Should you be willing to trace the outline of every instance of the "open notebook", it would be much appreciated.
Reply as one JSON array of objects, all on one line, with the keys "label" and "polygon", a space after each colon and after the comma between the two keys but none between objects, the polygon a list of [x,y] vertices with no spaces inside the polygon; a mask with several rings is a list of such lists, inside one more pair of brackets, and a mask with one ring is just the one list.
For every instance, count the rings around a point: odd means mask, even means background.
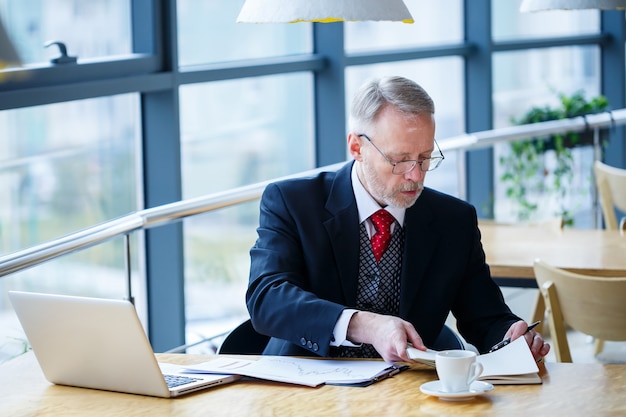
[{"label": "open notebook", "polygon": [[[477,361],[483,365],[483,374],[477,379],[494,384],[541,384],[542,381],[538,373],[539,369],[524,338],[521,337],[502,348],[493,352],[480,355],[477,356]],[[409,347],[409,357],[417,361],[434,367],[436,351],[432,350],[422,351]]]},{"label": "open notebook", "polygon": [[51,382],[57,384],[161,397],[175,397],[191,392],[227,383],[240,378],[233,375],[186,375],[181,372],[183,368],[176,365],[158,363],[133,305],[127,301],[10,291],[9,296],[16,313],[46,378]]}]

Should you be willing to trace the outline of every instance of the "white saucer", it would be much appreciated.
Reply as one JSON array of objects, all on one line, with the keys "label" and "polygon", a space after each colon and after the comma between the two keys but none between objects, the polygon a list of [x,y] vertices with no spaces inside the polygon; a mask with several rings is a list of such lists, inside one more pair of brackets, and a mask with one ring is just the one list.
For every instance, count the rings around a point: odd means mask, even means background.
[{"label": "white saucer", "polygon": [[492,384],[481,381],[476,381],[471,384],[469,391],[464,392],[452,393],[445,392],[442,390],[441,381],[437,380],[422,384],[420,387],[421,392],[428,395],[436,396],[443,400],[458,401],[466,400],[485,393],[494,389]]}]

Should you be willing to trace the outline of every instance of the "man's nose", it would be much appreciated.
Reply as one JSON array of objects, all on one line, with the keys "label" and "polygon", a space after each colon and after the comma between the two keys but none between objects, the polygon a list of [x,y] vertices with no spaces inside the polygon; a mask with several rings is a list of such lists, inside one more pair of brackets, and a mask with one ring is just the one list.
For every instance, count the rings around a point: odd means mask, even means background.
[{"label": "man's nose", "polygon": [[410,171],[404,174],[405,178],[405,179],[410,180],[414,182],[416,182],[424,179],[426,172],[422,171],[420,165],[416,163],[416,166]]}]

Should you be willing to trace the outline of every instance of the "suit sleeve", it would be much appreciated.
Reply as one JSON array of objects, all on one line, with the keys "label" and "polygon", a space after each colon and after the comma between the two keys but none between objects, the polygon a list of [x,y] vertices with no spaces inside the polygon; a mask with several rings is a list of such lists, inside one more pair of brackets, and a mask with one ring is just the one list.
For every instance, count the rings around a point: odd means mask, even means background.
[{"label": "suit sleeve", "polygon": [[[276,184],[270,184],[266,189],[261,199],[259,224],[257,241],[250,251],[251,261],[249,284],[246,301],[253,325],[257,331],[289,343],[321,356],[327,356],[334,326],[345,306],[337,302],[320,297],[316,282],[321,282],[327,277],[310,277],[310,268],[306,265],[311,262],[311,248],[319,247],[323,249],[323,236],[316,237],[314,232],[306,229],[304,223],[315,223],[315,221],[304,222],[302,216],[314,216],[315,207],[309,207],[308,213],[302,213],[300,203],[289,202],[282,188]],[[315,239],[319,239],[320,243],[316,245]],[[305,235],[306,245],[302,240]],[[307,197],[301,195],[300,199]]]},{"label": "suit sleeve", "polygon": [[513,313],[506,304],[500,289],[491,277],[489,268],[485,261],[485,254],[482,247],[475,211],[472,210],[471,220],[467,222],[471,244],[465,275],[460,288],[459,296],[452,310],[458,318],[457,325],[462,334],[483,353],[496,343],[502,340],[505,333],[513,323],[522,319]]},{"label": "suit sleeve", "polygon": [[506,305],[501,291],[491,277],[482,246],[475,208],[466,202],[431,190],[426,190],[411,210],[407,212],[408,232],[410,236],[407,240],[407,266],[409,270],[405,287],[411,292],[405,296],[405,315],[414,325],[426,343],[432,342],[439,333],[450,312],[455,316],[457,327],[463,337],[482,353],[501,340],[510,326],[519,319]]}]

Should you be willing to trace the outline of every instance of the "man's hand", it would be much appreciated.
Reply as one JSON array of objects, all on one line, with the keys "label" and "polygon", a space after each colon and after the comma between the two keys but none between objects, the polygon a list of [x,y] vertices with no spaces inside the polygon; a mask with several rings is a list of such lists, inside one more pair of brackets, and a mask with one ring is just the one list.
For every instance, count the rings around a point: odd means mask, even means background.
[{"label": "man's hand", "polygon": [[521,320],[512,325],[504,336],[505,339],[509,337],[514,340],[521,336],[525,337],[525,338],[536,361],[540,360],[547,355],[550,350],[550,345],[544,341],[541,335],[533,330],[527,331],[528,325],[525,321]]},{"label": "man's hand", "polygon": [[353,315],[348,325],[347,338],[354,343],[360,343],[371,344],[386,362],[414,362],[408,356],[407,351],[408,341],[417,349],[426,350],[422,340],[412,324],[395,316],[383,315],[365,311],[359,311]]}]

